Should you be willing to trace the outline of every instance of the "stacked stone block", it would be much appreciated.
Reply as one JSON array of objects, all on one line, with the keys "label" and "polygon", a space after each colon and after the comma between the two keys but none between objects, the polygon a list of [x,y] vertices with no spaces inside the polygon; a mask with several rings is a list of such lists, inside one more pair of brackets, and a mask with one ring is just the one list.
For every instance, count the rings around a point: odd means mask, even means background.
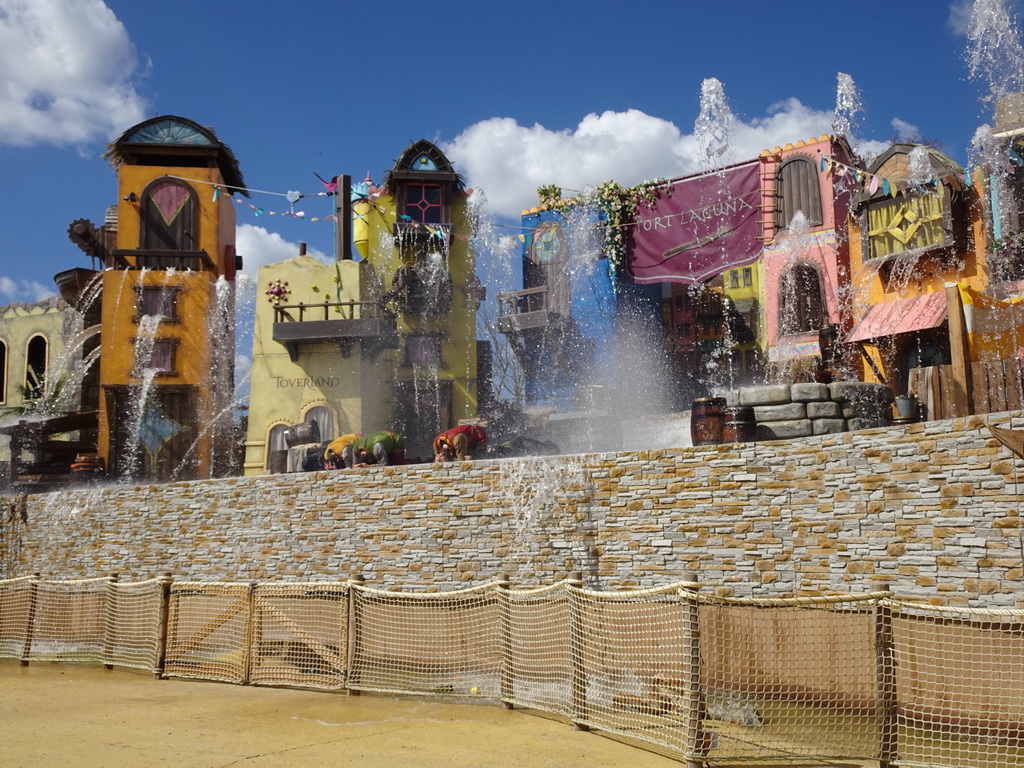
[{"label": "stacked stone block", "polygon": [[814,383],[801,383],[770,385],[738,389],[727,393],[727,405],[752,407],[757,421],[757,440],[779,440],[832,434],[891,425],[893,395],[891,389],[886,385],[855,382],[837,382],[832,384]]}]

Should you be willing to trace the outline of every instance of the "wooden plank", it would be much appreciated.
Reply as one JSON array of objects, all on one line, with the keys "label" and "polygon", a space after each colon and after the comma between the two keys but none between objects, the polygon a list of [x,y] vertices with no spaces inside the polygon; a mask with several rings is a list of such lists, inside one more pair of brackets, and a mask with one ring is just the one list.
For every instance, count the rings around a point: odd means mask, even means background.
[{"label": "wooden plank", "polygon": [[1014,359],[1004,361],[1004,376],[1006,383],[1006,410],[1020,410],[1024,401],[1024,394],[1022,394],[1022,388],[1021,365],[1019,360]]},{"label": "wooden plank", "polygon": [[337,670],[341,671],[345,670],[345,661],[337,650],[330,647],[307,632],[299,625],[265,598],[257,597],[255,602],[258,609],[271,615],[281,624],[291,632],[294,637],[319,655],[322,661]]},{"label": "wooden plank", "polygon": [[1004,360],[997,360],[986,364],[986,370],[988,374],[987,384],[988,406],[987,413],[1001,412],[1007,410],[1007,396],[1006,391],[1007,383],[1004,371]]},{"label": "wooden plank", "polygon": [[972,361],[971,366],[972,374],[973,396],[976,413],[987,413],[991,412],[990,403],[990,368],[987,363],[980,361]]},{"label": "wooden plank", "polygon": [[182,655],[194,650],[208,637],[223,626],[236,615],[245,611],[248,607],[248,594],[242,596],[210,622],[191,636],[187,641],[173,645],[174,655]]},{"label": "wooden plank", "polygon": [[951,365],[938,366],[939,373],[938,382],[940,390],[940,398],[942,405],[943,419],[960,417],[968,415],[962,411],[965,409],[962,372],[959,381]]},{"label": "wooden plank", "polygon": [[952,363],[950,367],[951,378],[950,391],[955,416],[967,416],[973,412],[969,341],[959,289],[957,283],[946,283],[946,288],[948,328]]},{"label": "wooden plank", "polygon": [[938,369],[934,367],[919,367],[910,370],[909,385],[910,391],[916,393],[920,403],[924,409],[923,420],[933,420],[942,418],[942,412],[940,390],[937,384],[939,373]]}]

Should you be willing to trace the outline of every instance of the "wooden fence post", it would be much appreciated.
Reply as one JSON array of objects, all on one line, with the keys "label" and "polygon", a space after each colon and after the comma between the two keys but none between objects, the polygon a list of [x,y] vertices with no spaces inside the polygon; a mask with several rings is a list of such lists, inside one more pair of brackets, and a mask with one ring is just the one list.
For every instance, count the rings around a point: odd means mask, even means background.
[{"label": "wooden fence post", "polygon": [[892,610],[886,601],[893,596],[886,584],[885,595],[876,603],[875,632],[876,674],[877,686],[877,712],[876,717],[879,736],[879,768],[895,768],[898,756],[898,727],[897,714],[898,698],[896,686],[894,644],[892,622]]},{"label": "wooden fence post", "polygon": [[584,722],[589,716],[587,697],[587,680],[584,654],[585,648],[581,617],[582,601],[575,591],[583,588],[584,582],[581,571],[573,571],[568,574],[570,622],[570,657],[571,679],[571,711],[574,730],[587,731],[591,728]]},{"label": "wooden fence post", "polygon": [[345,682],[347,694],[351,696],[356,696],[360,694],[360,690],[349,687],[352,679],[355,661],[359,653],[359,624],[356,607],[357,603],[356,597],[357,587],[365,583],[365,579],[359,573],[350,577],[348,587],[348,611],[347,634],[347,658],[345,674]]},{"label": "wooden fence post", "polygon": [[31,579],[29,590],[28,609],[26,620],[26,626],[24,642],[20,662],[21,666],[28,666],[29,663],[35,627],[39,586],[40,573],[34,573]]},{"label": "wooden fence post", "polygon": [[710,746],[710,739],[703,726],[706,715],[706,701],[701,684],[701,641],[699,621],[700,611],[697,596],[700,585],[695,577],[690,576],[683,583],[682,589],[685,598],[683,627],[684,637],[684,661],[685,667],[683,677],[686,688],[685,713],[686,755],[686,768],[700,768],[705,765]]},{"label": "wooden fence post", "polygon": [[158,580],[160,594],[159,598],[157,646],[156,653],[156,664],[153,670],[154,678],[158,679],[162,678],[165,666],[169,629],[169,616],[170,596],[173,579],[172,573],[164,573]]},{"label": "wooden fence post", "polygon": [[496,584],[497,588],[500,614],[501,656],[500,679],[500,698],[503,709],[509,710],[514,708],[512,701],[514,694],[514,676],[512,666],[513,661],[512,656],[512,635],[511,604],[508,594],[511,582],[507,573],[499,573]]},{"label": "wooden fence post", "polygon": [[972,372],[970,358],[970,347],[961,297],[957,283],[945,283],[947,305],[948,326],[956,417],[964,417],[974,413]]},{"label": "wooden fence post", "polygon": [[117,586],[119,579],[119,574],[115,572],[108,577],[104,610],[104,632],[103,663],[104,669],[111,670],[114,666],[113,658],[115,646],[116,632],[116,619],[118,600]]},{"label": "wooden fence post", "polygon": [[249,582],[247,594],[248,621],[247,619],[243,653],[243,684],[251,684],[254,661],[254,649],[259,645],[261,632],[257,627],[256,593],[258,582],[254,580]]}]

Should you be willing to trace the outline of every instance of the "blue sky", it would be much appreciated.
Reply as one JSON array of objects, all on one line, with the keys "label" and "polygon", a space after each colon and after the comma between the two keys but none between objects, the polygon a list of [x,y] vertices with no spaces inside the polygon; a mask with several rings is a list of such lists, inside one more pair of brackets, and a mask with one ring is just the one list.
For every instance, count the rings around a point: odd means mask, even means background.
[{"label": "blue sky", "polygon": [[[286,191],[317,192],[320,177],[347,173],[360,181],[368,172],[378,184],[408,143],[425,137],[441,146],[472,188],[484,190],[491,217],[508,222],[536,201],[536,187],[547,182],[578,190],[611,178],[626,185],[698,170],[695,130],[704,79],[718,78],[734,118],[727,160],[740,161],[771,147],[831,131],[839,72],[853,77],[862,107],[853,117],[852,142],[869,152],[894,138],[929,138],[962,164],[978,125],[992,121],[986,83],[970,77],[965,55],[972,0],[870,0],[838,6],[816,1],[684,0],[489,3],[452,0],[444,3],[181,0],[173,4],[118,0],[0,0],[0,222],[3,226],[0,303],[36,300],[53,292],[53,274],[89,262],[65,237],[68,223],[83,216],[99,224],[116,197],[115,177],[101,156],[105,143],[136,122],[158,114],[177,114],[212,127],[235,152],[251,189],[254,203],[270,211],[287,211]],[[302,240],[316,253],[331,253],[332,225],[263,214],[239,207],[239,247],[248,268],[293,256]],[[311,217],[330,215],[328,197],[308,197],[295,207]],[[991,6],[1002,2],[1015,15],[1021,0],[978,0]]]}]

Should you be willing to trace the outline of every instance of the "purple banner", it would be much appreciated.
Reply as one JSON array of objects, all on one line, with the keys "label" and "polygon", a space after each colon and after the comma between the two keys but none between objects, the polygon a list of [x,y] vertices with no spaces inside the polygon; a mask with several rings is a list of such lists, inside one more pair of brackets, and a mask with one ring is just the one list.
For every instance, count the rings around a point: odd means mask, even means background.
[{"label": "purple banner", "polygon": [[642,202],[638,204],[629,260],[631,274],[637,283],[672,282],[691,283],[704,282],[728,269],[749,264],[757,259],[762,249],[761,226],[758,218],[759,192],[759,162],[755,161],[714,172],[674,180],[661,190],[659,199],[651,206]]}]

